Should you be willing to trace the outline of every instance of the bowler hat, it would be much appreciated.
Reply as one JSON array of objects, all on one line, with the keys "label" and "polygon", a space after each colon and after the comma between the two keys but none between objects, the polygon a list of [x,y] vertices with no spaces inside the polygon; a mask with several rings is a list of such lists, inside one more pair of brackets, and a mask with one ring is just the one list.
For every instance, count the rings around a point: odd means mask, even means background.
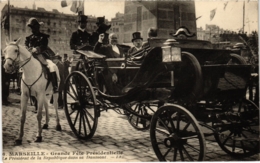
[{"label": "bowler hat", "polygon": [[135,32],[131,35],[133,36],[132,42],[137,39],[142,39],[143,40],[142,36],[141,38],[141,33],[139,32]]},{"label": "bowler hat", "polygon": [[44,23],[42,22],[37,22],[39,21],[35,18],[33,17],[29,19],[27,25],[27,26],[32,27],[39,26]]},{"label": "bowler hat", "polygon": [[105,16],[101,17],[97,17],[97,21],[96,24],[98,25],[104,23],[105,19]]},{"label": "bowler hat", "polygon": [[80,22],[84,22],[87,23],[87,21],[88,17],[85,15],[80,15],[79,17],[78,15],[78,20],[76,21]]}]

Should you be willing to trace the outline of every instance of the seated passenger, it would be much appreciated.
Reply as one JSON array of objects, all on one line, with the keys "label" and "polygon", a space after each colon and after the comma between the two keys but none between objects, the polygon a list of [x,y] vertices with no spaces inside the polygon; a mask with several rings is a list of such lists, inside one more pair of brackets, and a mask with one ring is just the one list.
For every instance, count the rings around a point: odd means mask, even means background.
[{"label": "seated passenger", "polygon": [[95,32],[92,33],[91,40],[90,44],[93,46],[98,42],[99,35],[103,33],[104,33],[104,37],[103,42],[104,45],[109,44],[109,40],[108,38],[109,34],[106,32],[110,29],[111,25],[106,25],[105,22],[105,16],[103,17],[97,17],[97,21],[96,24],[98,28],[97,28]]},{"label": "seated passenger", "polygon": [[143,39],[141,36],[141,33],[139,32],[135,32],[132,34],[133,38],[132,40],[134,47],[131,47],[128,51],[128,57],[131,57],[133,53],[137,51],[142,49]]},{"label": "seated passenger", "polygon": [[[112,33],[109,36],[109,43],[110,44],[106,45],[103,44],[104,34],[100,34],[99,37],[98,41],[95,45],[94,48],[94,52],[99,53],[103,55],[107,56],[107,58],[123,58],[124,56],[124,49],[120,46],[118,44],[117,38],[116,34]],[[104,83],[107,90],[107,93],[111,95],[117,95],[121,94],[122,85],[121,83],[121,79],[122,79],[120,75],[121,72],[117,69],[111,69],[107,68],[109,69],[104,69],[103,73],[102,71]],[[112,66],[117,65],[116,63],[112,62],[107,62],[108,66]]]},{"label": "seated passenger", "polygon": [[148,40],[150,38],[157,37],[157,29],[153,27],[152,27],[148,29],[147,34],[147,43],[146,41],[143,45],[143,48],[149,48],[150,46]]}]

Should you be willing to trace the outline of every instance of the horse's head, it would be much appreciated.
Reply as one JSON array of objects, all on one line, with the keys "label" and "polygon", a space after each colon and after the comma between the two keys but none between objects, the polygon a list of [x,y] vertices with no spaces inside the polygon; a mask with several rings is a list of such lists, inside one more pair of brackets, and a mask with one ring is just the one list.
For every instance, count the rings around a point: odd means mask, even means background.
[{"label": "horse's head", "polygon": [[14,73],[17,69],[19,65],[20,57],[20,45],[19,47],[20,37],[18,40],[14,42],[6,43],[6,47],[3,52],[4,58],[5,56],[4,64],[4,66],[3,64],[6,73]]}]

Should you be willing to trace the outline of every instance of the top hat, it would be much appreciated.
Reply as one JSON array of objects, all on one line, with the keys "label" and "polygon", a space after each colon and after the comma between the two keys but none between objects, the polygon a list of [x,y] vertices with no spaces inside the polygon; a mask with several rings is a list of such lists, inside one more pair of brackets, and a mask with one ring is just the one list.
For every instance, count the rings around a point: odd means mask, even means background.
[{"label": "top hat", "polygon": [[88,16],[84,15],[80,15],[80,17],[79,15],[77,21],[79,22],[83,22],[87,23]]},{"label": "top hat", "polygon": [[97,22],[96,23],[97,25],[101,24],[105,22],[105,16],[101,17],[97,17]]},{"label": "top hat", "polygon": [[139,32],[135,32],[131,35],[133,36],[132,42],[137,39],[142,39],[143,40],[142,36],[141,38],[141,33]]},{"label": "top hat", "polygon": [[64,58],[69,56],[68,55],[68,54],[65,53],[64,56]]},{"label": "top hat", "polygon": [[27,25],[27,26],[32,27],[39,26],[44,23],[42,22],[37,22],[39,21],[35,18],[33,17],[29,19]]}]

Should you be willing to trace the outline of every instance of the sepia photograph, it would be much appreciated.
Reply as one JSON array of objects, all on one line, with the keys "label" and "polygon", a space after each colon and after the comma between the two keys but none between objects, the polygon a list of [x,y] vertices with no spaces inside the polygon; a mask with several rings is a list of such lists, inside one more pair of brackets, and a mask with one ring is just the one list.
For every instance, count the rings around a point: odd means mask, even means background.
[{"label": "sepia photograph", "polygon": [[259,2],[254,0],[86,0],[0,0],[1,19],[1,112],[2,163],[53,162],[154,162],[165,161],[169,162],[192,161],[218,162],[229,161],[260,161],[259,104]]}]

